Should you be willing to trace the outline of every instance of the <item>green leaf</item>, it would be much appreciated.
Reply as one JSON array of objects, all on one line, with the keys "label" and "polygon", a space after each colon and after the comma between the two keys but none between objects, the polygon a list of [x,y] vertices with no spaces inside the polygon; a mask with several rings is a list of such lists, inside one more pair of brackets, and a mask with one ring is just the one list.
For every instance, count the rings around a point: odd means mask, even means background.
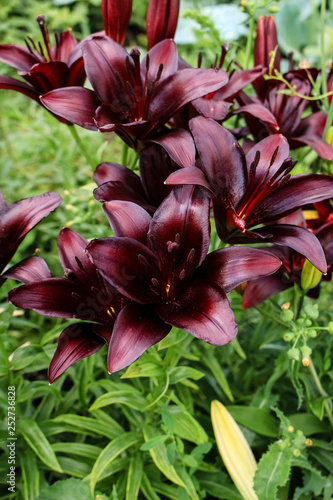
[{"label": "green leaf", "polygon": [[183,341],[188,335],[187,333],[180,329],[173,328],[170,332],[165,338],[160,341],[158,345],[158,349],[159,351],[166,348],[176,345],[179,343],[183,342]]},{"label": "green leaf", "polygon": [[22,419],[19,423],[18,429],[24,438],[31,448],[40,459],[44,463],[50,468],[55,471],[62,472],[62,470],[54,452],[52,449],[50,444],[36,422],[32,420]]},{"label": "green leaf", "polygon": [[332,451],[328,451],[321,449],[315,448],[317,449],[311,449],[309,454],[313,457],[323,466],[332,474],[333,474],[333,455]]},{"label": "green leaf", "polygon": [[144,473],[143,473],[141,485],[141,490],[143,494],[147,500],[160,500],[160,498],[156,493],[149,480],[146,474]]},{"label": "green leaf", "polygon": [[115,391],[107,393],[103,395],[96,399],[90,408],[90,411],[104,407],[111,404],[124,404],[132,408],[140,411],[144,410],[148,403],[146,399],[137,391],[136,392],[124,390],[115,390]]},{"label": "green leaf", "polygon": [[272,437],[277,437],[279,430],[279,425],[277,420],[270,414],[268,410],[262,408],[247,406],[233,405],[235,406],[228,406],[226,407],[236,422],[244,426],[261,435]]},{"label": "green leaf", "polygon": [[165,371],[161,365],[153,362],[142,362],[141,360],[136,362],[129,366],[125,373],[122,375],[121,379],[141,377],[157,377],[163,375]]},{"label": "green leaf", "polygon": [[94,465],[91,473],[90,482],[91,494],[93,495],[96,483],[97,483],[102,473],[109,464],[120,454],[128,448],[133,445],[139,442],[140,436],[133,432],[128,432],[120,435],[107,445],[97,459]]},{"label": "green leaf", "polygon": [[199,380],[200,378],[204,377],[204,373],[191,367],[181,366],[177,366],[179,367],[172,368],[169,372],[169,378],[170,376],[169,383],[172,384],[176,384],[190,378],[191,379],[195,380]]},{"label": "green leaf", "polygon": [[150,439],[141,445],[140,450],[145,451],[147,451],[165,442],[168,438],[168,436],[166,435],[158,435]]},{"label": "green leaf", "polygon": [[115,426],[110,426],[108,422],[103,422],[99,420],[92,418],[70,414],[65,414],[59,416],[55,418],[50,422],[56,422],[69,424],[73,426],[84,430],[87,434],[94,433],[104,436],[110,439],[112,439],[118,436],[120,432],[124,432],[123,428],[115,422]]},{"label": "green leaf", "polygon": [[203,428],[191,414],[185,410],[176,405],[170,405],[165,409],[165,413],[168,413],[173,421],[174,433],[181,437],[183,439],[185,439],[196,444],[200,444],[204,443],[209,440],[207,434]]},{"label": "green leaf", "polygon": [[205,480],[200,482],[200,484],[205,491],[214,499],[227,500],[241,500],[242,497],[240,495],[237,491],[223,485],[219,483],[212,481]]},{"label": "green leaf", "polygon": [[[163,443],[149,450],[149,452],[156,466],[169,480],[178,485],[185,487],[184,483],[177,473],[175,469],[169,462],[165,445]],[[147,442],[151,440],[158,435],[158,431],[151,426],[143,428],[143,430],[145,441]]]},{"label": "green leaf", "polygon": [[143,473],[143,460],[142,455],[138,453],[131,457],[128,471],[126,491],[126,500],[136,500],[138,497],[139,491],[141,484]]},{"label": "green leaf", "polygon": [[22,476],[22,480],[24,492],[24,500],[34,500],[39,494],[39,484],[40,480],[36,457],[30,448],[20,452],[20,463]]},{"label": "green leaf", "polygon": [[292,426],[296,429],[302,430],[304,435],[308,436],[319,433],[325,433],[329,432],[329,429],[325,422],[320,421],[313,413],[296,413],[298,414],[289,415],[288,418]]},{"label": "green leaf", "polygon": [[87,477],[91,470],[91,465],[81,461],[77,458],[73,458],[66,456],[59,456],[58,460],[64,473],[70,476],[82,479]]},{"label": "green leaf", "polygon": [[288,480],[291,469],[291,463],[293,455],[292,449],[288,447],[281,448],[280,443],[276,442],[270,445],[268,450],[261,458],[258,464],[258,468],[254,477],[254,489],[260,500],[271,500],[276,498],[277,491],[278,487],[284,486]]},{"label": "green leaf", "polygon": [[72,455],[76,455],[86,457],[91,459],[96,460],[102,450],[100,447],[94,445],[83,443],[71,442],[65,441],[67,442],[52,443],[51,447],[55,452],[59,452]]},{"label": "green leaf", "polygon": [[302,471],[303,477],[303,483],[304,485],[301,489],[300,487],[296,488],[293,500],[302,499],[305,494],[315,493],[310,497],[319,496],[326,485],[326,480],[317,469],[316,470],[309,461],[303,457],[294,458],[291,465],[299,467]]},{"label": "green leaf", "polygon": [[71,478],[56,482],[47,488],[43,489],[42,493],[38,498],[38,500],[72,500],[75,498],[82,500],[93,500],[89,490],[89,486],[82,482],[80,479]]},{"label": "green leaf", "polygon": [[203,359],[208,368],[210,369],[216,380],[219,384],[221,388],[231,402],[233,402],[234,398],[231,390],[227,380],[223,371],[220,365],[213,352],[209,348],[205,350]]}]

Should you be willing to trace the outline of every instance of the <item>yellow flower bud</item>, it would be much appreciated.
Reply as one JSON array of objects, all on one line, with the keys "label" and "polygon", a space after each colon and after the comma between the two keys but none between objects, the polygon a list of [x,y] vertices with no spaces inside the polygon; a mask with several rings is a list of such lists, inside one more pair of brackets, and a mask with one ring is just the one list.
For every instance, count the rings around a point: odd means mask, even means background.
[{"label": "yellow flower bud", "polygon": [[243,434],[234,419],[223,405],[219,402],[215,400],[211,406],[211,415],[214,432],[221,457],[234,483],[244,500],[259,500],[253,488],[253,480],[257,465],[252,452]]}]

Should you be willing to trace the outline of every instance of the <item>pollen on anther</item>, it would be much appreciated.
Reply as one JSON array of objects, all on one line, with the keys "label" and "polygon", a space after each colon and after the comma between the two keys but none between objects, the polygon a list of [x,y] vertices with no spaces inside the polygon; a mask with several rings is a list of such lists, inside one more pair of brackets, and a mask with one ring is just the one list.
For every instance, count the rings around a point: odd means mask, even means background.
[{"label": "pollen on anther", "polygon": [[155,278],[151,278],[152,285],[155,287],[157,287],[159,284],[158,280]]}]

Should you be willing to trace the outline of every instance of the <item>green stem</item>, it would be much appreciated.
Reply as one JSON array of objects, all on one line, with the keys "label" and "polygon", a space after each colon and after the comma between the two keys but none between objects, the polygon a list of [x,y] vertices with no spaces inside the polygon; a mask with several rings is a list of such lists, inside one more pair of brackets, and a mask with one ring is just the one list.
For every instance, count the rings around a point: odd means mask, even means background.
[{"label": "green stem", "polygon": [[134,154],[130,167],[131,170],[134,170],[137,163],[138,158],[139,154],[136,152],[134,152]]},{"label": "green stem", "polygon": [[[327,92],[326,66],[325,53],[325,22],[326,4],[326,0],[322,0],[321,3],[321,24],[320,35],[321,57],[321,63],[322,81],[323,93],[326,94]],[[324,99],[325,105],[327,108],[328,106],[328,102],[327,95]]]},{"label": "green stem", "polygon": [[[333,98],[332,98],[328,111],[325,127],[323,135],[323,139],[325,140],[326,139],[329,128],[332,126],[333,118]],[[326,82],[326,77],[325,80]]]},{"label": "green stem", "polygon": [[289,324],[280,319],[277,315],[266,310],[264,307],[260,306],[256,306],[256,309],[264,316],[265,316],[270,319],[274,322],[278,323],[284,326],[284,327],[288,329],[290,328]]},{"label": "green stem", "polygon": [[96,161],[91,157],[86,148],[84,144],[79,136],[77,131],[74,125],[72,124],[73,125],[68,125],[68,129],[69,129],[72,136],[80,150],[89,165],[94,169],[95,169],[96,165]]},{"label": "green stem", "polygon": [[293,300],[293,307],[294,319],[297,320],[301,311],[304,299],[304,295],[300,289],[295,285],[294,287]]},{"label": "green stem", "polygon": [[129,147],[126,143],[123,143],[122,155],[121,160],[121,164],[125,166],[127,166],[128,157]]},{"label": "green stem", "polygon": [[249,31],[246,45],[245,54],[244,69],[249,68],[251,54],[252,52],[252,44],[254,36],[255,24],[255,12],[257,0],[256,2],[255,0],[251,14],[249,27]]},{"label": "green stem", "polygon": [[[322,386],[315,367],[313,363],[312,359],[310,359],[309,369],[315,384],[317,388],[319,393],[322,397],[327,398],[328,395]],[[325,400],[324,403],[324,407],[328,418],[333,428],[333,417],[332,413],[331,406],[327,400]]]}]

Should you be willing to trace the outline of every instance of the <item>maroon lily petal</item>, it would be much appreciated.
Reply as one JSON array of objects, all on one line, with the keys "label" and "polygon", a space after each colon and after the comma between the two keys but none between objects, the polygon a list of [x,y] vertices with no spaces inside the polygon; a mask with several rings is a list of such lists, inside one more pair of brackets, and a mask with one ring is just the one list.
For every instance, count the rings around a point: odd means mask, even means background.
[{"label": "maroon lily petal", "polygon": [[59,206],[62,200],[60,196],[53,192],[29,198],[23,199],[3,208],[0,213],[0,271],[2,271],[14,254],[17,248],[25,236],[40,220],[48,215],[52,211]]},{"label": "maroon lily petal", "polygon": [[[253,146],[246,156],[247,163],[249,171],[251,165],[255,158],[258,150],[260,154],[260,158],[255,171],[255,184],[258,184],[264,177],[267,181],[280,168],[282,164],[289,156],[289,147],[287,139],[282,134],[272,134]],[[269,174],[267,172],[269,167]],[[274,159],[272,164],[273,157]]]},{"label": "maroon lily petal", "polygon": [[262,66],[257,66],[251,69],[236,71],[231,75],[227,84],[215,93],[217,99],[228,100],[230,103],[243,88],[257,80],[259,76],[263,74],[263,70]]},{"label": "maroon lily petal", "polygon": [[278,275],[274,275],[257,279],[248,283],[245,288],[242,304],[244,310],[245,309],[257,306],[272,296],[293,286],[292,281],[288,282],[284,282],[280,273],[276,274]]},{"label": "maroon lily petal", "polygon": [[195,100],[191,103],[196,110],[202,115],[208,118],[220,121],[220,120],[224,120],[227,115],[232,104],[221,99],[220,100],[216,94],[210,99],[205,97],[199,98]]},{"label": "maroon lily petal", "polygon": [[210,236],[210,231],[209,216],[210,204],[208,196],[198,188],[190,186],[176,187],[164,201],[162,205],[157,209],[151,222],[148,234],[148,244],[151,249],[158,254],[162,272],[168,269],[173,261],[176,268],[187,262],[188,264],[188,271],[193,270],[200,265],[206,256],[209,248]]},{"label": "maroon lily petal", "polygon": [[237,331],[237,325],[227,297],[221,288],[207,281],[199,279],[191,283],[191,286],[182,295],[172,302],[158,306],[155,309],[159,316],[167,323],[177,328],[181,328],[198,338],[215,345],[223,345],[231,341],[235,338]]},{"label": "maroon lily petal", "polygon": [[[254,52],[254,64],[264,66],[268,69],[271,59],[270,53],[275,49],[278,44],[277,31],[274,19],[272,16],[260,16],[258,20],[257,28],[257,32],[255,41]],[[273,68],[280,71],[280,51],[278,47],[276,56],[274,60],[274,64]]]},{"label": "maroon lily petal", "polygon": [[[102,184],[94,190],[93,194],[97,201],[102,202],[107,202],[117,200],[132,202],[142,207],[150,213],[152,213],[155,211],[156,207],[150,204],[145,195],[139,192],[130,185],[129,184],[125,184],[119,181],[110,181]],[[141,185],[140,191],[142,191],[142,187]]]},{"label": "maroon lily petal", "polygon": [[151,220],[151,216],[143,208],[136,204],[126,201],[121,201],[113,201],[107,202],[102,206],[107,216],[114,234],[117,237],[129,237],[137,240],[144,244],[147,242],[147,234]]},{"label": "maroon lily petal", "polygon": [[280,128],[275,116],[268,108],[261,104],[249,104],[241,107],[234,111],[234,114],[244,113],[259,119],[271,125],[277,133],[280,129]]},{"label": "maroon lily petal", "polygon": [[115,237],[92,240],[86,249],[92,258],[94,263],[103,277],[121,293],[127,297],[141,304],[158,302],[161,299],[155,291],[151,280],[159,280],[158,272],[158,262],[156,256],[144,245],[140,242],[134,239],[126,237],[118,238]]},{"label": "maroon lily petal", "polygon": [[30,68],[35,64],[44,60],[38,57],[38,55],[30,52],[27,47],[22,47],[18,45],[12,44],[0,44],[0,61],[22,71],[30,71]]},{"label": "maroon lily petal", "polygon": [[191,68],[178,71],[161,82],[158,89],[152,97],[150,103],[148,116],[149,120],[164,123],[168,121],[181,107],[197,98],[217,90],[227,83],[228,79],[227,73],[222,70],[218,70],[214,68],[208,69],[196,69]]},{"label": "maroon lily petal", "polygon": [[29,85],[25,83],[8,76],[0,76],[0,88],[4,89],[13,90],[21,93],[34,100],[39,103],[40,103],[39,97],[41,93]]},{"label": "maroon lily petal", "polygon": [[61,61],[65,63],[69,66],[82,56],[81,51],[78,47],[79,45],[74,37],[71,29],[69,29],[62,33],[60,39],[60,43],[56,43],[52,48],[52,56],[54,60]]},{"label": "maroon lily petal", "polygon": [[[147,79],[147,84],[152,85],[154,81],[156,81],[157,76],[160,72],[160,81],[168,77],[177,71],[178,67],[178,54],[177,47],[174,41],[170,39],[164,39],[149,50],[148,55],[141,61],[141,71],[143,80]],[[149,65],[148,63],[147,56],[149,59]],[[148,71],[146,70],[148,65]]]},{"label": "maroon lily petal", "polygon": [[23,309],[31,309],[42,315],[65,318],[76,318],[105,323],[105,314],[101,311],[94,308],[86,293],[81,286],[68,279],[62,278],[52,278],[41,281],[24,285],[9,292],[8,298],[9,302]]},{"label": "maroon lily petal", "polygon": [[[126,81],[130,81],[130,75],[127,69],[133,65],[126,50],[118,43],[106,36],[95,36],[82,44],[82,50],[84,58],[86,73],[91,84],[101,102],[112,103],[117,102],[121,97],[119,94],[121,86],[125,85]],[[126,66],[126,60],[128,60],[128,64]]]},{"label": "maroon lily petal", "polygon": [[70,271],[80,275],[82,272],[91,274],[96,279],[96,271],[90,260],[85,252],[85,249],[89,242],[78,233],[70,228],[65,228],[60,231],[58,239],[59,255],[61,264],[66,274]]},{"label": "maroon lily petal", "polygon": [[223,199],[228,200],[231,205],[236,206],[242,197],[245,191],[247,183],[247,172],[244,154],[237,141],[231,133],[213,120],[200,117],[195,117],[190,122],[190,126],[201,161],[202,169],[205,173],[214,193]]},{"label": "maroon lily petal", "polygon": [[275,219],[279,218],[308,204],[311,204],[333,197],[333,176],[314,174],[301,174],[299,175],[293,175],[286,184],[275,190],[270,194],[260,203],[256,206],[247,219],[248,227],[259,222],[270,222]]},{"label": "maroon lily petal", "polygon": [[318,238],[324,250],[328,265],[332,266],[333,264],[333,222],[331,222],[324,225],[319,229],[315,232],[316,237]]},{"label": "maroon lily petal", "polygon": [[227,293],[241,284],[247,281],[255,279],[275,273],[281,266],[281,260],[277,257],[266,251],[255,248],[233,246],[214,251],[208,254],[197,275],[202,278],[217,284]]},{"label": "maroon lily petal", "polygon": [[175,162],[182,167],[193,166],[195,163],[195,148],[193,140],[190,133],[183,129],[175,129],[177,130],[172,130],[165,135],[161,135],[152,139],[151,138],[151,142],[158,144],[163,147],[170,157]]},{"label": "maroon lily petal", "polygon": [[94,180],[98,186],[105,183],[109,181],[119,181],[125,184],[130,184],[135,190],[139,191],[141,195],[145,195],[144,194],[142,187],[139,176],[132,171],[128,168],[122,165],[116,163],[108,162],[101,162],[96,168],[93,175]]},{"label": "maroon lily petal", "polygon": [[68,87],[77,86],[83,86],[86,79],[86,74],[84,66],[84,61],[82,57],[80,57],[80,58],[74,61],[67,72],[66,81],[66,85],[64,85]]},{"label": "maroon lily petal", "polygon": [[125,42],[127,30],[130,20],[132,12],[132,0],[102,0],[102,12],[105,34],[115,41],[122,45]]},{"label": "maroon lily petal", "polygon": [[168,185],[197,185],[205,188],[209,190],[213,194],[212,188],[207,179],[203,171],[196,167],[186,167],[186,168],[178,170],[174,172],[166,179],[165,183]]},{"label": "maroon lily petal", "polygon": [[68,68],[66,64],[60,61],[48,61],[50,62],[40,63],[35,65],[29,70],[31,71],[27,73],[18,72],[23,77],[42,94],[46,93],[54,89],[60,88],[65,86],[68,72]]},{"label": "maroon lily petal", "polygon": [[53,113],[63,118],[84,128],[92,130],[97,130],[95,123],[93,119],[96,109],[100,103],[94,92],[88,89],[80,87],[70,87],[66,88],[59,88],[47,93],[39,99],[46,108]]},{"label": "maroon lily petal", "polygon": [[163,339],[169,332],[171,327],[163,322],[149,307],[141,306],[135,303],[130,303],[125,306],[119,314],[115,323],[109,348],[108,359],[108,370],[110,374],[126,367],[134,361],[145,351],[151,346]]},{"label": "maroon lily petal", "polygon": [[273,243],[276,245],[288,246],[297,252],[303,255],[316,267],[324,274],[327,272],[327,263],[323,249],[319,241],[313,233],[304,228],[291,225],[279,224],[256,229],[256,232],[261,235],[266,236],[265,240]]},{"label": "maroon lily petal", "polygon": [[77,361],[93,354],[99,350],[105,343],[104,339],[93,331],[95,325],[87,323],[87,324],[80,323],[71,325],[64,330],[59,337],[58,341],[58,345],[48,370],[48,377],[51,384],[70,366]]},{"label": "maroon lily petal", "polygon": [[319,137],[315,135],[310,135],[306,132],[304,135],[300,135],[296,137],[291,137],[290,140],[292,147],[298,147],[304,145],[310,146],[321,158],[331,161],[333,161],[333,147],[329,144]]},{"label": "maroon lily petal", "polygon": [[5,272],[2,276],[2,278],[9,278],[14,279],[26,284],[38,281],[45,279],[51,278],[51,274],[49,269],[45,261],[41,258],[37,256],[32,256],[20,262]]},{"label": "maroon lily petal", "polygon": [[174,38],[178,20],[180,0],[150,0],[147,14],[146,27],[148,43],[148,47],[149,49],[162,40],[169,38]]}]

